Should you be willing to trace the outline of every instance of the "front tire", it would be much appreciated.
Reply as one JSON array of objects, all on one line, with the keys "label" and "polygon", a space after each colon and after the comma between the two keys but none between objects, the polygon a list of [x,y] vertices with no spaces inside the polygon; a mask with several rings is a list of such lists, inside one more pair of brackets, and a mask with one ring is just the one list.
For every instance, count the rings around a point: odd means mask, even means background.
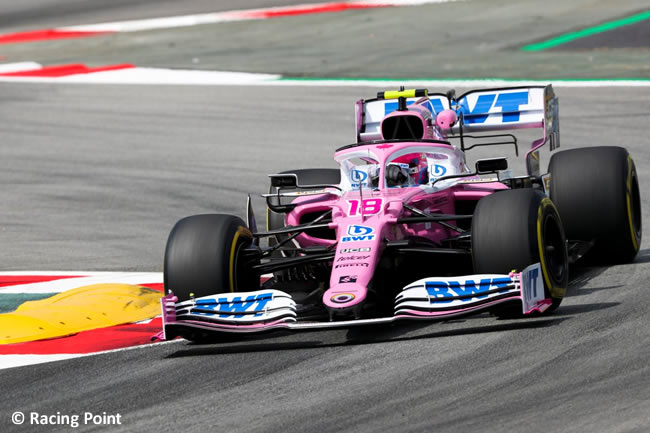
[{"label": "front tire", "polygon": [[[542,270],[546,298],[551,298],[553,303],[548,312],[558,307],[566,293],[568,282],[568,262],[566,240],[559,214],[552,201],[537,190],[530,189],[516,189],[497,192],[481,199],[475,210],[472,225],[472,255],[475,273],[497,273],[506,274],[514,270],[520,272],[528,266],[539,262]],[[497,316],[512,316],[515,309],[509,307],[494,309]]]},{"label": "front tire", "polygon": [[259,276],[250,269],[250,263],[243,254],[243,250],[252,243],[253,236],[242,220],[235,216],[219,214],[206,214],[187,217],[177,222],[169,236],[164,257],[164,284],[166,293],[172,292],[182,301],[195,297],[200,297],[218,293],[255,290],[259,287]]}]

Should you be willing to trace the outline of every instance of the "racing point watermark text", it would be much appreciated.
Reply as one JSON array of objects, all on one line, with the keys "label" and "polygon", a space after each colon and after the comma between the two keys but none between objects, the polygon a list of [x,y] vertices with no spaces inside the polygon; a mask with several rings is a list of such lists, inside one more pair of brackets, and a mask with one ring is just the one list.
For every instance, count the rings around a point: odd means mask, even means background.
[{"label": "racing point watermark text", "polygon": [[76,428],[80,426],[89,425],[101,426],[102,425],[122,425],[122,415],[118,413],[114,414],[109,414],[105,412],[98,414],[89,412],[85,412],[78,414],[65,414],[57,411],[55,414],[42,414],[34,411],[25,413],[19,411],[12,413],[11,420],[14,425],[35,425],[68,426],[72,428]]}]

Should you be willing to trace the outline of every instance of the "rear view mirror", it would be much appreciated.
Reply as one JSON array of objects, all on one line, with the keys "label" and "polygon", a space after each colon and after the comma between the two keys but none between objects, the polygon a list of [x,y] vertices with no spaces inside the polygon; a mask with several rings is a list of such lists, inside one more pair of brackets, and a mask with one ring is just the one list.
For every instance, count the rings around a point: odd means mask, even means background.
[{"label": "rear view mirror", "polygon": [[508,163],[506,158],[492,158],[490,159],[484,159],[476,161],[476,173],[481,174],[494,173],[508,168]]},{"label": "rear view mirror", "polygon": [[271,180],[271,184],[273,187],[292,188],[297,188],[297,175],[294,173],[289,173],[287,174],[273,174],[269,175]]}]

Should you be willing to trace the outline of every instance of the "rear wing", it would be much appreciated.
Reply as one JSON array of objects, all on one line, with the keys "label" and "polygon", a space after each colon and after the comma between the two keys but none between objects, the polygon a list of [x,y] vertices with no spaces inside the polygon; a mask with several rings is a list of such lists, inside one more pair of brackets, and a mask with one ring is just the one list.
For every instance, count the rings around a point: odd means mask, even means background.
[{"label": "rear wing", "polygon": [[[456,98],[453,92],[429,94],[428,100],[420,98],[407,98],[408,106],[418,101],[435,115],[446,109],[452,109],[457,113],[459,121],[450,131],[461,139],[461,149],[465,150],[463,137],[464,133],[497,131],[533,128],[543,128],[543,136],[533,142],[526,156],[528,170],[531,175],[538,175],[539,167],[535,167],[535,163],[533,153],[543,145],[548,142],[552,151],[560,146],[559,135],[558,100],[551,85],[544,86],[514,87],[472,90]],[[356,107],[356,130],[358,143],[381,139],[380,124],[384,117],[398,108],[398,101],[381,99],[357,100]]]},{"label": "rear wing", "polygon": [[[381,139],[380,125],[384,117],[398,109],[398,101],[394,99],[374,99],[362,100],[357,101],[355,109],[357,140],[358,143]],[[428,94],[428,99],[422,104],[432,112],[433,116],[445,109],[448,109],[450,105],[446,95],[438,93],[433,94]],[[421,99],[417,97],[406,98],[407,104],[410,105]]]}]

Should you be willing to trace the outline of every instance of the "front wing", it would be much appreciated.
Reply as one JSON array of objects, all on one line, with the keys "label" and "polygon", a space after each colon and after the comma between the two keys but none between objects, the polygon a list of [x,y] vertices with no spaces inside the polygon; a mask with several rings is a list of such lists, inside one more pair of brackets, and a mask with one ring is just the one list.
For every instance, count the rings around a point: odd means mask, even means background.
[{"label": "front wing", "polygon": [[405,287],[396,297],[394,314],[390,317],[322,322],[299,320],[296,304],[288,293],[277,290],[262,290],[244,293],[230,293],[218,294],[181,302],[171,293],[162,298],[162,312],[165,338],[182,335],[186,332],[203,331],[210,333],[254,333],[280,329],[293,330],[325,329],[390,323],[401,320],[445,320],[455,317],[482,312],[502,303],[518,300],[522,303],[522,313],[526,315],[536,312],[544,312],[551,304],[551,299],[545,298],[540,264],[533,264],[519,273],[505,275],[493,274],[473,275],[449,278],[428,278],[416,281]]}]

